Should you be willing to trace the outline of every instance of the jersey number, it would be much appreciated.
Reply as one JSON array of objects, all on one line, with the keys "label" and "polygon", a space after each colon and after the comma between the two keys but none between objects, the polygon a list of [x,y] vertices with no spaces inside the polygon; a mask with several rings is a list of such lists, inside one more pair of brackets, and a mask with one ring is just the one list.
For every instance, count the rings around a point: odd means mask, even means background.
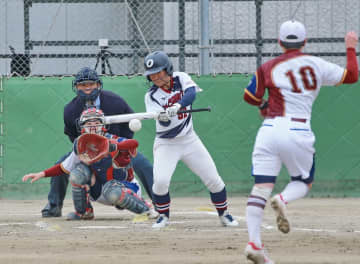
[{"label": "jersey number", "polygon": [[[315,90],[317,86],[317,82],[315,74],[313,68],[309,66],[303,66],[305,67],[301,67],[299,71],[303,85],[303,87],[307,90]],[[297,81],[292,70],[291,70],[287,72],[286,71],[286,75],[289,79],[291,83],[292,87],[292,92],[296,93],[300,93],[302,92],[300,88],[298,87],[297,82]]]},{"label": "jersey number", "polygon": [[185,118],[189,115],[186,113],[181,113],[179,114],[178,115],[178,119],[180,120]]}]

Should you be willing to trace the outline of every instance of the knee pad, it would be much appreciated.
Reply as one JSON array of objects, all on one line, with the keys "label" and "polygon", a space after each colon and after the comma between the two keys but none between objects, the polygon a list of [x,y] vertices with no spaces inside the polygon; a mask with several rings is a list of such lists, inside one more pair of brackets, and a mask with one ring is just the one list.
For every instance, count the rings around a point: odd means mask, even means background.
[{"label": "knee pad", "polygon": [[90,185],[91,177],[92,173],[89,167],[86,165],[82,163],[80,163],[75,166],[75,167],[70,173],[70,178],[69,178],[71,183],[77,185],[83,185],[87,184]]},{"label": "knee pad", "polygon": [[263,198],[264,199],[267,201],[270,197],[272,192],[272,188],[265,187],[261,187],[254,185],[251,192],[251,195]]},{"label": "knee pad", "polygon": [[109,202],[114,205],[116,205],[117,199],[118,201],[123,192],[122,189],[122,188],[126,187],[121,182],[113,180],[112,180],[105,183],[102,190],[102,193],[105,199]]},{"label": "knee pad", "polygon": [[265,208],[267,200],[268,200],[271,194],[272,190],[272,188],[264,187],[254,186],[249,197],[248,198],[247,207],[251,206],[253,207],[257,207],[263,209]]},{"label": "knee pad", "polygon": [[142,213],[149,210],[149,207],[144,200],[140,197],[135,194],[132,190],[128,188],[122,183],[115,180],[113,180],[106,183],[103,188],[103,195],[106,200],[118,208],[125,209],[138,214]]}]

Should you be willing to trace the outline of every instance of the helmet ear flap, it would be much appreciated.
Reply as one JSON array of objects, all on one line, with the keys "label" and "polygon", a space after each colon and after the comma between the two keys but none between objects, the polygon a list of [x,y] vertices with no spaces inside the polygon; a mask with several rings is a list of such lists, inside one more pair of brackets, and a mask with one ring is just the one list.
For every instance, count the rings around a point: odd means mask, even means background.
[{"label": "helmet ear flap", "polygon": [[173,71],[173,66],[170,60],[168,62],[168,66],[167,66],[166,71],[170,77],[171,75],[172,77]]}]

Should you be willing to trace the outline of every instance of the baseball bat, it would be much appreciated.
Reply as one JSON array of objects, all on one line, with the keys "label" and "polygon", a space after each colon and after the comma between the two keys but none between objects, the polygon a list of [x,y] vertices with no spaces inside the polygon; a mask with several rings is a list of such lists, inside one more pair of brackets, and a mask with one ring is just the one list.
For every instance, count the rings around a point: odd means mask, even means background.
[{"label": "baseball bat", "polygon": [[178,111],[179,115],[181,113],[186,113],[201,112],[206,111],[211,112],[211,107],[208,107],[204,108],[199,108],[195,109],[185,110]]},{"label": "baseball bat", "polygon": [[142,120],[151,119],[155,119],[158,117],[159,113],[153,112],[141,112],[143,113],[124,114],[117,115],[105,116],[105,124],[122,123],[127,123],[131,121],[129,120],[135,119]]},{"label": "baseball bat", "polygon": [[[140,112],[142,113],[125,114],[106,116],[105,117],[105,124],[122,123],[127,123],[131,121],[129,120],[135,119],[142,120],[153,119],[157,119],[159,114],[160,113],[154,112]],[[205,108],[201,108],[186,110],[179,111],[178,113],[184,113],[201,112],[206,111],[210,112],[212,108],[209,107]]]}]

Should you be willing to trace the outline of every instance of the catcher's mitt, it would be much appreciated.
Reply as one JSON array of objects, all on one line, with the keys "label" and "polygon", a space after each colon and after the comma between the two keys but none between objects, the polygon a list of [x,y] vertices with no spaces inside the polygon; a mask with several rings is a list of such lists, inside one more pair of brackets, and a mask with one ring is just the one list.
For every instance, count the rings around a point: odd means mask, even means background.
[{"label": "catcher's mitt", "polygon": [[88,134],[88,133],[80,136],[77,140],[76,147],[78,156],[81,161],[88,165],[96,162],[107,156],[109,152],[109,139],[103,136],[95,134]]}]

